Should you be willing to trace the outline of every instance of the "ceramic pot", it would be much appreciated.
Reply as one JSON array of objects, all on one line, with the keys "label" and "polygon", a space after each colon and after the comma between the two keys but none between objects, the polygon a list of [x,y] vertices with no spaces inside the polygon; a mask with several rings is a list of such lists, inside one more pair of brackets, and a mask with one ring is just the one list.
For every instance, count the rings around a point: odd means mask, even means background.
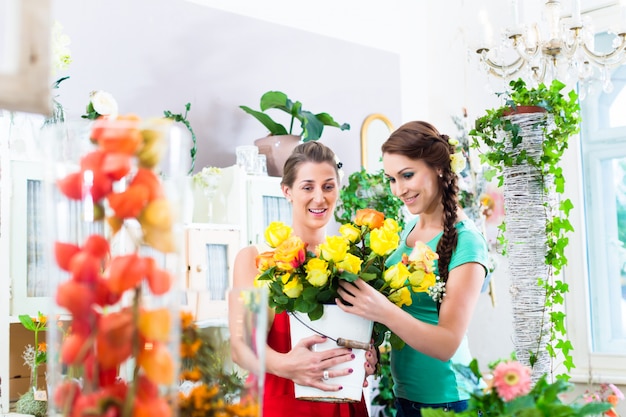
[{"label": "ceramic pot", "polygon": [[294,135],[273,135],[255,140],[254,143],[259,149],[259,154],[266,155],[267,167],[267,172],[269,176],[282,177],[284,164],[294,149],[301,141],[301,137]]}]

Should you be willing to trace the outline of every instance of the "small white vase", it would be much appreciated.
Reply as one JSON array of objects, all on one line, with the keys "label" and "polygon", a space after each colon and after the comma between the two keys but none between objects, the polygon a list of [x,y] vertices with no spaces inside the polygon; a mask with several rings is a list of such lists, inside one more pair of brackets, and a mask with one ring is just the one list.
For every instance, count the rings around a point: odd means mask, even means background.
[{"label": "small white vase", "polygon": [[[324,315],[319,320],[311,321],[306,314],[296,312],[289,315],[290,322],[291,342],[293,347],[302,339],[313,335],[322,334],[327,336],[328,340],[321,344],[314,345],[314,350],[321,351],[339,347],[335,341],[339,338],[361,342],[366,344],[370,344],[373,327],[373,322],[352,314],[345,312],[335,305],[324,305]],[[344,388],[336,392],[329,392],[306,386],[295,384],[295,398],[303,400],[326,402],[359,402],[363,394],[363,383],[365,379],[365,350],[353,348],[354,359],[350,362],[346,362],[330,368],[328,370],[352,368],[353,372],[348,375],[329,379],[327,383],[331,385],[339,385]]]}]

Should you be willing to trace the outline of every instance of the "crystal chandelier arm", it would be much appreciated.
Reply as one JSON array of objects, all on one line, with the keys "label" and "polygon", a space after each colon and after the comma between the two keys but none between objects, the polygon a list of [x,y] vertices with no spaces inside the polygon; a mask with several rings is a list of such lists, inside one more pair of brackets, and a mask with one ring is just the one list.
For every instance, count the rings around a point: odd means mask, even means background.
[{"label": "crystal chandelier arm", "polygon": [[621,39],[621,43],[615,48],[611,52],[597,54],[586,46],[586,44],[581,42],[581,46],[585,52],[588,57],[595,63],[599,65],[616,65],[621,63],[626,58],[626,54],[622,54],[626,48],[626,33],[622,33],[618,35]]},{"label": "crystal chandelier arm", "polygon": [[522,57],[517,58],[515,61],[509,64],[498,64],[493,61],[487,56],[489,49],[487,48],[482,48],[476,51],[479,54],[481,62],[487,65],[489,73],[500,78],[504,78],[508,76],[513,75],[520,71],[526,62]]},{"label": "crystal chandelier arm", "polygon": [[540,49],[540,43],[538,40],[535,44],[532,50],[528,48],[525,37],[519,34],[514,34],[509,37],[512,40],[513,46],[520,57],[526,62],[531,62],[535,58],[538,53]]}]

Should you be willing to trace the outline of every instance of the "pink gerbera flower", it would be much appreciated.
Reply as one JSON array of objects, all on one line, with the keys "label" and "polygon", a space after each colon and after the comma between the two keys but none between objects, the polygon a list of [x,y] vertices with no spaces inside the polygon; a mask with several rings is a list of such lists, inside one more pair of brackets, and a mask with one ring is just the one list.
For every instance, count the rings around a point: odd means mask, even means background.
[{"label": "pink gerbera flower", "polygon": [[515,398],[529,393],[531,389],[530,369],[515,361],[501,362],[495,368],[493,374],[493,384],[499,396],[505,401],[510,401]]}]

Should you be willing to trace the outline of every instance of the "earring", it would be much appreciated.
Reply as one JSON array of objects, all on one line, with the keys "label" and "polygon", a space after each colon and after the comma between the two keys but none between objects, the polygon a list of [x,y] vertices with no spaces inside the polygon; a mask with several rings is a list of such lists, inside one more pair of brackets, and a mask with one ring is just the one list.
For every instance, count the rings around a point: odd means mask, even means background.
[{"label": "earring", "polygon": [[440,173],[439,176],[441,178],[444,176]]}]

